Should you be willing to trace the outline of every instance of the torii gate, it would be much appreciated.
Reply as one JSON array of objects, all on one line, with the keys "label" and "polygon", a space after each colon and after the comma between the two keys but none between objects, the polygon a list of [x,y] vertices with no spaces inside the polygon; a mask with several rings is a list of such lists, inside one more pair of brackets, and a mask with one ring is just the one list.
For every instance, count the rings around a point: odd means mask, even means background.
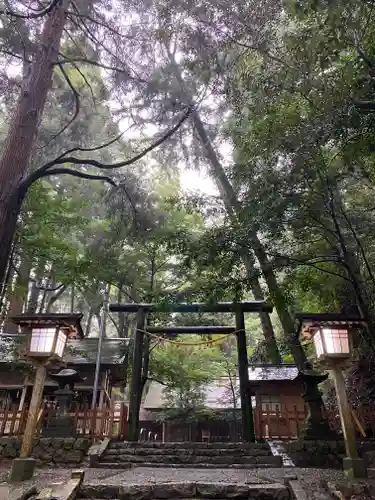
[{"label": "torii gate", "polygon": [[[128,415],[129,422],[128,441],[139,441],[139,416],[141,397],[142,360],[144,336],[146,331],[152,333],[203,334],[227,334],[234,333],[237,337],[238,364],[243,435],[243,440],[247,442],[255,441],[254,425],[248,369],[248,362],[244,313],[272,312],[272,305],[264,301],[245,301],[241,302],[222,302],[213,304],[195,303],[179,303],[166,306],[165,304],[140,303],[110,304],[108,309],[112,312],[118,312],[137,313],[137,318],[133,352],[133,362]],[[206,312],[235,313],[236,327],[226,326],[174,327],[150,327],[146,330],[146,321],[147,313],[156,312]]]}]

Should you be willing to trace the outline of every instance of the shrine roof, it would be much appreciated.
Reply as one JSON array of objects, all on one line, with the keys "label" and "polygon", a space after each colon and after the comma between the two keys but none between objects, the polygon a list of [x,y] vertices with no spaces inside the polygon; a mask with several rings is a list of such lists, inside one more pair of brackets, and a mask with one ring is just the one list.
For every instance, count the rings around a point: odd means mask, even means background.
[{"label": "shrine roof", "polygon": [[298,373],[298,368],[294,365],[283,365],[279,366],[275,365],[258,365],[249,367],[249,381],[276,381],[293,380],[297,377]]},{"label": "shrine roof", "polygon": [[[91,364],[95,365],[98,347],[98,338],[85,338],[80,340],[68,340],[65,350],[64,361],[70,364]],[[123,363],[128,347],[128,339],[108,338],[104,338],[102,345],[101,365],[115,365]],[[0,334],[0,363],[5,363],[15,361],[16,357],[15,351],[26,341],[27,336],[23,334]]]}]

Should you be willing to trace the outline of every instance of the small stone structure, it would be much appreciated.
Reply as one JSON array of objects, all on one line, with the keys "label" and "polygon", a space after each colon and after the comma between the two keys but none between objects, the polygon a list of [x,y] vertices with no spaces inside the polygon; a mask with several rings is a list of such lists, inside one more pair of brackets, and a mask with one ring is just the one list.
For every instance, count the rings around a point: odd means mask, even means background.
[{"label": "small stone structure", "polygon": [[[91,440],[86,438],[76,438],[41,438],[35,442],[32,452],[32,457],[42,464],[75,465],[80,464],[84,460],[91,445]],[[21,447],[21,440],[14,437],[0,437],[0,460],[7,459],[13,459],[19,456],[19,452]]]},{"label": "small stone structure", "polygon": [[[286,450],[294,464],[298,467],[314,467],[342,469],[342,460],[346,455],[345,448],[345,444],[343,440],[301,440],[291,441],[286,445]],[[358,442],[358,450],[360,457],[365,459],[368,467],[372,467],[375,462],[375,440],[367,440],[369,441]]]}]

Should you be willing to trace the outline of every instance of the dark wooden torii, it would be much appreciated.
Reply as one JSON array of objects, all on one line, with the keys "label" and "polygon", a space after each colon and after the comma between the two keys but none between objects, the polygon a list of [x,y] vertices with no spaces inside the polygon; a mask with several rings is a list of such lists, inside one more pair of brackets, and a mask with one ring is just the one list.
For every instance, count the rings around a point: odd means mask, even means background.
[{"label": "dark wooden torii", "polygon": [[128,437],[129,441],[139,441],[139,415],[141,400],[142,360],[144,336],[146,329],[146,317],[149,312],[213,312],[234,313],[236,318],[236,327],[222,326],[178,327],[150,327],[146,330],[151,333],[198,334],[224,334],[235,333],[237,337],[238,366],[239,374],[241,408],[243,435],[243,440],[247,442],[255,442],[255,437],[248,369],[248,361],[244,314],[246,312],[272,312],[272,305],[264,301],[246,301],[241,302],[223,302],[211,304],[199,303],[182,303],[167,305],[140,303],[110,304],[108,309],[112,312],[137,312],[137,318],[133,354],[133,364],[129,403],[129,428]]}]

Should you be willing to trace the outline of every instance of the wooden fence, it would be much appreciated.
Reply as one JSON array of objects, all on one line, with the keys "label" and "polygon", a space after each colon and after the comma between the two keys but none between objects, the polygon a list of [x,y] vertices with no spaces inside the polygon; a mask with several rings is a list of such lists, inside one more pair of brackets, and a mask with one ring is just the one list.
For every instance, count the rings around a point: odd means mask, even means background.
[{"label": "wooden fence", "polygon": [[[74,421],[77,435],[81,437],[89,437],[95,439],[102,439],[106,437],[122,440],[126,440],[128,427],[127,416],[127,407],[122,404],[115,408],[92,409],[88,407],[77,407],[75,411],[70,414]],[[17,407],[0,410],[0,436],[20,436],[23,434],[27,420],[28,408],[25,406],[20,412]],[[37,435],[43,435],[43,430],[47,427],[50,420],[56,416],[56,409],[50,406],[42,409],[39,415],[37,423]]]},{"label": "wooden fence", "polygon": [[18,410],[18,405],[14,407],[10,407],[0,410],[0,436],[18,436],[23,434],[25,428],[27,417],[27,408],[25,408],[21,411]]},{"label": "wooden fence", "polygon": [[[107,437],[120,440],[126,440],[128,431],[127,412],[127,407],[122,404],[114,408],[94,409],[87,407],[80,407],[70,414],[75,423],[76,432],[78,436],[100,439]],[[301,426],[304,422],[307,414],[306,408],[286,405],[281,405],[277,410],[273,410],[259,406],[254,409],[254,424],[257,439],[280,439],[284,440],[295,439],[299,436]],[[27,406],[20,411],[15,407],[11,407],[0,410],[0,436],[23,436],[28,412]],[[171,422],[164,427],[165,439],[169,441],[173,440],[184,441],[200,441],[203,437],[198,425],[180,425]],[[375,411],[368,407],[360,407],[353,412],[358,438],[375,437]],[[227,431],[218,428],[222,426],[222,422],[216,422],[206,423],[205,429],[210,429],[209,441],[241,441],[241,422],[227,422]],[[52,407],[46,407],[41,410],[38,419],[37,434],[41,436],[50,419],[56,415],[56,409]],[[152,421],[139,423],[148,431],[157,434],[157,439],[161,441],[163,432],[161,424]],[[333,412],[327,412],[327,416],[332,429],[341,432],[340,416]]]},{"label": "wooden fence", "polygon": [[[277,410],[264,405],[253,409],[255,433],[257,440],[267,439],[286,440],[297,439],[305,422],[308,409],[302,406],[286,405],[278,405]],[[147,431],[157,432],[158,440],[173,441],[201,441],[204,437],[200,424],[188,424],[173,422],[167,422],[156,430],[154,421],[142,421],[139,426],[145,430],[144,437],[147,441]],[[242,421],[207,421],[204,426],[204,433],[210,442],[238,442],[242,440]],[[375,411],[367,407],[363,407],[355,410],[353,417],[355,424],[358,438],[375,437]],[[340,415],[327,411],[326,415],[331,428],[341,434]]]},{"label": "wooden fence", "polygon": [[307,412],[305,408],[292,405],[278,405],[277,410],[263,405],[263,407],[259,406],[254,409],[254,426],[257,439],[295,439],[299,436],[300,429],[306,418]]}]

